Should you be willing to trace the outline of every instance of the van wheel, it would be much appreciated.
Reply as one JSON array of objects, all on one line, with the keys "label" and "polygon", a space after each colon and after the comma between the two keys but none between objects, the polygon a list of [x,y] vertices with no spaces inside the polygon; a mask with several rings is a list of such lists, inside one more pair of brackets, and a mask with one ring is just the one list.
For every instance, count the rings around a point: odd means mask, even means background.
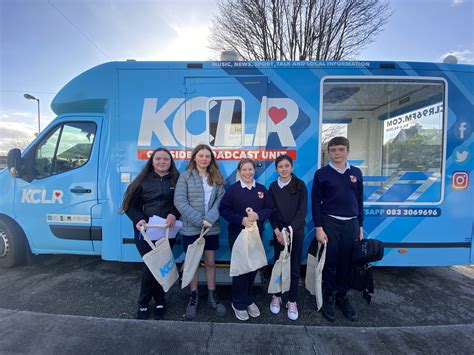
[{"label": "van wheel", "polygon": [[26,261],[26,239],[24,234],[20,227],[13,223],[2,219],[0,219],[0,269],[6,269],[18,265],[24,264]]}]

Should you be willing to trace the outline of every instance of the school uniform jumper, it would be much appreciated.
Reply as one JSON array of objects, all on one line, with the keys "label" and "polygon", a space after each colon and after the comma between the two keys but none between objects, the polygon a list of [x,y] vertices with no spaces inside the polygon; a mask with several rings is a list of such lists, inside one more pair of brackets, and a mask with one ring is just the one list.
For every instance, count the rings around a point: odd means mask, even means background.
[{"label": "school uniform jumper", "polygon": [[[270,194],[264,186],[255,182],[251,189],[242,186],[241,182],[239,181],[229,187],[225,193],[220,205],[220,210],[221,216],[229,222],[228,229],[229,246],[231,250],[238,236],[244,227],[242,223],[243,218],[247,216],[246,210],[249,206],[259,217],[257,224],[260,235],[264,232],[264,221],[269,218],[273,210],[273,205]],[[252,272],[234,277],[232,279],[232,303],[236,310],[247,310],[248,306],[254,303],[253,293],[253,289],[255,277],[258,270]]]},{"label": "school uniform jumper", "polygon": [[333,295],[344,296],[350,288],[351,256],[354,242],[358,240],[360,229],[363,225],[364,214],[363,207],[363,179],[361,170],[346,163],[346,170],[341,174],[331,163],[315,172],[312,192],[312,213],[315,227],[322,227],[328,238],[325,265],[323,271],[323,290],[325,295]]},{"label": "school uniform jumper", "polygon": [[[141,256],[151,251],[151,247],[143,239],[140,232],[135,227],[138,221],[143,220],[148,221],[148,219],[154,215],[167,219],[168,214],[172,214],[178,219],[180,215],[173,202],[174,198],[174,187],[171,186],[171,181],[169,173],[161,178],[157,173],[151,172],[144,178],[139,186],[132,196],[129,207],[125,213],[132,221],[135,234],[135,244]],[[147,307],[152,298],[154,298],[156,305],[165,305],[165,293],[162,287],[156,280],[145,264],[142,276],[140,293],[138,303],[140,307]],[[175,242],[175,238],[169,240],[171,249]]]},{"label": "school uniform jumper", "polygon": [[[291,246],[291,257],[290,261],[291,267],[291,277],[289,295],[289,302],[296,302],[297,296],[300,273],[301,256],[303,247],[305,223],[305,219],[307,211],[307,190],[304,182],[293,175],[291,179],[296,179],[296,191],[292,192],[289,184],[281,188],[276,180],[270,184],[269,190],[274,206],[273,212],[270,218],[270,222],[272,229],[279,228],[281,230],[286,227],[291,226],[293,230],[293,238]],[[274,252],[274,263],[279,257],[280,253],[285,247],[278,242],[275,234],[273,234]],[[281,296],[280,292],[277,296]]]}]

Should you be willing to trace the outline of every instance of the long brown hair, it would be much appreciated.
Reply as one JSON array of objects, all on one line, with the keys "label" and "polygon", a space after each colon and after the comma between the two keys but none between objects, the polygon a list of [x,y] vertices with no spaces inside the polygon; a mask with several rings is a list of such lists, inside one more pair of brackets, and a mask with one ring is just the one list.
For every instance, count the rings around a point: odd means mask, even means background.
[{"label": "long brown hair", "polygon": [[225,185],[225,179],[224,179],[211,149],[208,145],[204,144],[199,144],[193,149],[191,157],[188,165],[186,169],[191,172],[193,169],[197,170],[195,159],[198,152],[202,150],[208,150],[211,155],[211,160],[209,166],[207,167],[208,177],[208,184],[211,185],[215,184],[218,185]]},{"label": "long brown hair", "polygon": [[168,171],[170,175],[170,182],[172,187],[175,187],[179,176],[179,172],[176,167],[174,160],[169,150],[165,148],[161,147],[154,150],[141,171],[128,187],[124,195],[124,198],[120,209],[120,213],[123,214],[128,209],[133,195],[138,188],[141,184],[143,180],[146,176],[154,171],[153,165],[153,161],[154,157],[157,152],[162,151],[166,152],[170,157],[170,167]]}]

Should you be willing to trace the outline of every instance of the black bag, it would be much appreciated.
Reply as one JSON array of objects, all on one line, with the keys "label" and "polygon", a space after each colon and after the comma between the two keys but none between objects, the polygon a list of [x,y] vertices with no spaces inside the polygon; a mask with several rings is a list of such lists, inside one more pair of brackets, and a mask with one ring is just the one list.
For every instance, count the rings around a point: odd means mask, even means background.
[{"label": "black bag", "polygon": [[370,304],[372,296],[370,295],[374,293],[374,283],[371,263],[382,259],[384,255],[384,247],[383,242],[375,239],[363,239],[354,243],[352,255],[351,286],[354,290],[361,291],[364,299]]},{"label": "black bag", "polygon": [[352,255],[352,264],[365,264],[381,260],[384,255],[384,247],[383,242],[375,239],[363,239],[358,241],[354,243]]},{"label": "black bag", "polygon": [[370,295],[374,293],[374,284],[372,270],[372,265],[369,263],[365,264],[353,264],[351,271],[351,288],[358,291],[362,291],[362,295],[364,299],[366,299],[367,303],[370,304],[372,296]]}]

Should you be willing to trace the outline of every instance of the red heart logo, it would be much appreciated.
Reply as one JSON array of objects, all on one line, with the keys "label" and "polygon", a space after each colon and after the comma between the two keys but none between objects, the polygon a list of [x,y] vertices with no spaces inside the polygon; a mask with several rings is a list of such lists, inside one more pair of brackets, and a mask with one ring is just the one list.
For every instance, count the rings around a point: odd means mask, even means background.
[{"label": "red heart logo", "polygon": [[59,192],[55,192],[55,196],[58,197],[62,194]]},{"label": "red heart logo", "polygon": [[287,111],[285,108],[281,108],[279,109],[276,107],[271,107],[268,112],[269,115],[272,121],[276,124],[280,123],[283,120],[287,117]]}]

